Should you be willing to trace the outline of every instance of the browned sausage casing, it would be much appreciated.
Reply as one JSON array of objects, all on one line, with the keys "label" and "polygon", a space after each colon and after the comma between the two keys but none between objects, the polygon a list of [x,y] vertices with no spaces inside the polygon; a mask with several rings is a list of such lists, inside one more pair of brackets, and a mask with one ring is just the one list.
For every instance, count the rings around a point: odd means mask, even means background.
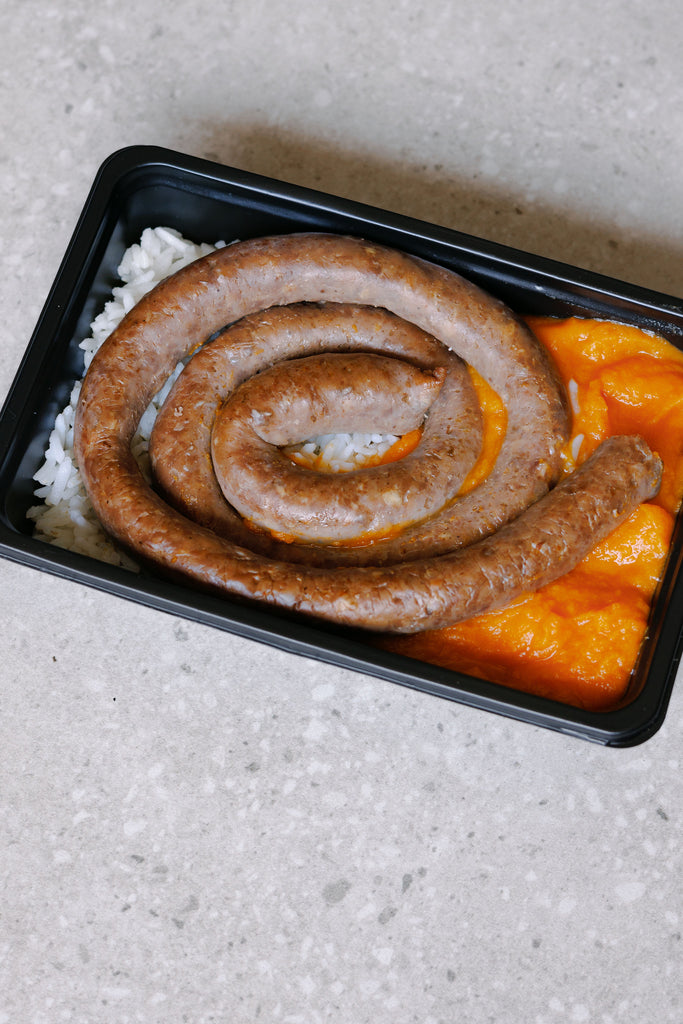
[{"label": "browned sausage casing", "polygon": [[400,360],[366,353],[328,353],[284,362],[245,381],[218,410],[212,431],[211,448],[214,473],[226,500],[243,516],[265,529],[313,542],[354,540],[401,527],[439,510],[456,492],[477,457],[477,445],[462,469],[459,459],[449,457],[451,445],[420,459],[403,459],[391,464],[347,471],[341,481],[336,474],[296,466],[282,449],[317,435],[380,431],[401,436],[420,427],[444,380],[446,370],[427,372]]},{"label": "browned sausage casing", "polygon": [[[546,355],[530,334],[505,307],[453,273],[413,257],[358,240],[329,235],[290,235],[236,244],[200,260],[158,286],[135,307],[95,356],[84,382],[77,413],[76,450],[82,475],[95,510],[107,530],[141,559],[213,589],[333,621],[378,630],[408,632],[445,625],[497,606],[566,572],[601,537],[658,488],[661,465],[640,439],[618,438],[606,443],[581,469],[547,493],[559,474],[561,448],[568,431],[565,397]],[[423,556],[413,535],[405,543],[407,561],[385,566],[340,566],[331,568],[289,563],[251,552],[191,521],[172,508],[146,484],[130,452],[130,442],[142,413],[175,364],[225,325],[266,307],[320,301],[381,306],[440,340],[478,370],[507,403],[508,427],[499,462],[487,482],[451,507],[464,505],[482,540],[441,557]],[[452,513],[452,546],[460,540],[457,514]],[[444,543],[442,525],[436,547]]]},{"label": "browned sausage casing", "polygon": [[[441,511],[458,490],[481,449],[482,415],[467,367],[455,354],[422,330],[380,309],[334,304],[324,306],[292,305],[245,317],[193,356],[158,415],[151,439],[150,452],[155,478],[173,506],[228,539],[274,557],[312,564],[384,564],[405,559],[405,547],[415,536],[421,544],[412,557],[421,555],[430,538],[444,533],[443,514],[423,523],[424,516]],[[285,414],[276,421],[297,429],[302,405],[311,412],[311,387],[292,389],[298,354],[321,353],[329,360],[325,386],[331,416],[338,416],[347,382],[338,380],[332,364],[336,361],[355,390],[363,387],[365,374],[357,375],[357,363],[341,358],[353,352],[366,358],[381,351],[414,367],[445,376],[430,406],[418,448],[397,463],[346,474],[342,483],[298,469],[301,497],[309,506],[305,527],[290,520],[287,528],[271,519],[266,525],[290,537],[285,546],[269,533],[256,533],[225,499],[217,478],[222,474],[211,458],[222,417],[215,410],[245,388],[262,390],[264,375],[274,396],[287,406]],[[273,476],[248,463],[253,454],[234,438],[230,456],[238,483],[257,472],[259,491],[250,497],[262,504],[275,502],[277,489],[284,488],[282,455]],[[389,418],[398,415],[395,406],[415,402],[393,381],[388,383],[378,416],[374,401],[366,402],[365,416],[380,433],[395,431]],[[401,533],[360,547],[339,546],[340,540],[403,525]],[[312,528],[317,542],[302,544],[292,541]],[[329,545],[324,542],[326,517],[336,519]],[[252,521],[251,501],[240,509]],[[321,493],[337,495],[337,509]],[[452,532],[452,510],[448,515],[448,532]],[[414,518],[419,522],[414,529],[407,527]],[[291,467],[289,483],[297,483]],[[289,484],[282,496],[285,505]],[[309,436],[323,431],[312,428]]]}]

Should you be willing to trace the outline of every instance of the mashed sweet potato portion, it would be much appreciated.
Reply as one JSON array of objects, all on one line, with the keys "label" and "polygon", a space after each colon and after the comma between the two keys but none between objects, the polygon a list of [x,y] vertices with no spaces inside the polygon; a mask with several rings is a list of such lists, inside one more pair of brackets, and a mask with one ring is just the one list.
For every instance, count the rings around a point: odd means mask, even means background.
[{"label": "mashed sweet potato portion", "polygon": [[[683,353],[664,340],[632,327],[605,321],[530,317],[527,322],[538,338],[549,349],[568,388],[573,410],[573,432],[563,455],[566,472],[572,472],[608,435],[640,434],[664,462],[662,486],[656,499],[643,505],[572,571],[554,583],[513,602],[510,606],[444,629],[381,640],[381,646],[397,653],[590,710],[609,710],[623,699],[646,632],[651,603],[666,560],[675,517],[683,492]],[[487,444],[496,445],[495,429],[489,430]]]}]

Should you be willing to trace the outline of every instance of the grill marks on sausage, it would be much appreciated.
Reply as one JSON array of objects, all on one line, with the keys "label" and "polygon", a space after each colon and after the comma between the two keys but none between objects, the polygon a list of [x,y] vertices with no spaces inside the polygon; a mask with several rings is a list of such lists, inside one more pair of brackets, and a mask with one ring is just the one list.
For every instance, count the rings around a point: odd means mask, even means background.
[{"label": "grill marks on sausage", "polygon": [[[315,234],[284,236],[237,244],[194,263],[147,295],[99,351],[84,381],[78,412],[76,447],[81,471],[94,507],[105,527],[137,556],[164,570],[222,592],[350,625],[401,632],[438,627],[501,605],[525,589],[533,589],[567,571],[595,542],[659,486],[660,463],[638,439],[619,439],[607,444],[574,475],[551,490],[560,473],[560,451],[569,431],[565,394],[545,353],[509,310],[455,274],[418,259],[354,239]],[[404,330],[403,320],[456,352],[487,380],[507,404],[508,428],[496,467],[487,480],[460,500],[450,500],[424,524],[407,526],[399,536],[369,546],[359,565],[343,564],[366,549],[337,549],[332,567],[314,563],[324,545],[283,545],[267,539],[259,551],[247,550],[249,530],[231,509],[221,535],[213,531],[212,510],[196,523],[187,518],[197,499],[182,485],[172,508],[146,485],[127,450],[139,417],[164,378],[181,359],[226,325],[267,307],[320,301],[386,307]],[[223,346],[208,346],[195,356],[222,368],[233,387],[252,371],[248,364],[262,358],[263,337],[250,332]],[[192,381],[166,405],[171,410],[205,401]],[[294,335],[278,324],[286,359],[301,354]],[[201,407],[202,452],[213,422],[209,404]],[[185,427],[178,428],[175,445],[188,451]],[[294,547],[302,560],[298,564],[281,556]],[[422,361],[423,368],[436,365],[436,350]],[[174,437],[167,420],[158,436]]]}]

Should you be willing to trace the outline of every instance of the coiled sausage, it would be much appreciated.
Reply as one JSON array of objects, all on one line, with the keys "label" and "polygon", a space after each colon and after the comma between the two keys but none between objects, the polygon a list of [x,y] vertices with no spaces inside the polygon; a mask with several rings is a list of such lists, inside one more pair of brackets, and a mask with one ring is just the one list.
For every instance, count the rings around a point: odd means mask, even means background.
[{"label": "coiled sausage", "polygon": [[[380,309],[336,304],[318,306],[296,304],[245,317],[193,356],[159,413],[151,437],[150,454],[156,480],[175,508],[230,540],[270,556],[312,564],[381,564],[402,559],[411,519],[419,519],[414,533],[426,544],[424,517],[440,510],[453,498],[480,451],[482,426],[479,406],[466,365],[450,350],[418,328]],[[269,533],[256,533],[224,498],[211,457],[216,411],[239,388],[262,389],[263,380],[274,382],[268,393],[286,403],[285,426],[296,431],[302,410],[292,391],[294,357],[327,352],[324,382],[328,405],[340,430],[350,430],[349,424],[339,426],[339,413],[350,378],[357,394],[365,379],[348,373],[352,365],[367,367],[367,353],[390,355],[398,368],[397,359],[410,360],[401,373],[416,365],[425,371],[446,374],[431,402],[418,406],[422,416],[429,411],[419,446],[399,463],[346,474],[343,481],[286,466],[280,455],[277,482],[270,472],[259,473],[258,490],[247,510],[253,520],[264,502],[272,503],[283,473],[301,484],[303,502],[307,503],[307,524],[317,534],[315,545],[292,542],[297,531],[292,521],[269,525],[290,537],[285,546]],[[405,410],[408,400],[394,382],[384,384],[381,406],[366,397],[362,403],[367,423],[380,432],[395,432],[392,418]],[[242,488],[255,469],[250,454],[239,442],[225,440],[236,483]],[[320,538],[331,503],[319,499],[321,490],[337,496],[336,532],[326,545]],[[338,546],[344,532],[350,537],[379,530],[372,545],[351,548]],[[311,376],[304,371],[303,391],[298,391],[305,409],[311,411]],[[403,524],[401,535],[380,536],[390,526]],[[349,363],[342,354],[363,353],[363,363]],[[365,429],[354,411],[354,431]],[[299,438],[326,431],[319,426]],[[346,381],[341,385],[333,367],[341,371]],[[438,526],[435,519],[428,528],[433,534]],[[345,532],[339,526],[340,518],[348,525]],[[410,493],[412,506],[404,501]]]},{"label": "coiled sausage", "polygon": [[[77,413],[76,452],[85,485],[102,524],[133,553],[161,569],[222,592],[341,623],[378,630],[408,632],[444,625],[503,604],[525,589],[533,589],[563,573],[659,485],[660,463],[639,439],[619,438],[606,443],[581,469],[548,492],[560,474],[560,451],[569,430],[565,396],[547,356],[522,324],[504,306],[449,270],[374,244],[336,235],[287,235],[237,244],[197,261],[157,287],[136,306],[98,352],[85,378]],[[426,547],[422,547],[417,529],[409,526],[391,546],[388,564],[330,567],[292,563],[250,551],[196,523],[172,508],[145,483],[131,454],[130,441],[143,410],[177,362],[226,325],[261,309],[293,303],[357,303],[385,308],[452,348],[478,371],[507,402],[507,432],[496,467],[487,480],[459,501],[451,501],[428,522]],[[464,539],[470,546],[452,551]]]}]

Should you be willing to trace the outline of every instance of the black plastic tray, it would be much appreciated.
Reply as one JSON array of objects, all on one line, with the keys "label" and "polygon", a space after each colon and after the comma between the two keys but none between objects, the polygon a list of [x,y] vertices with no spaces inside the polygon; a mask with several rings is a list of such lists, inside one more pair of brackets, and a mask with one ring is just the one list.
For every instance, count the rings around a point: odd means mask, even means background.
[{"label": "black plastic tray", "polygon": [[139,575],[33,540],[25,512],[35,501],[33,475],[39,467],[56,414],[68,403],[72,382],[82,374],[82,355],[77,346],[117,282],[116,269],[125,248],[137,240],[145,227],[164,224],[195,241],[231,240],[305,229],[348,233],[384,243],[452,268],[501,298],[519,313],[586,316],[618,320],[651,330],[683,349],[683,301],[405,217],[158,148],[130,147],[115,153],[101,166],[0,416],[0,554],[18,562],[95,587],[124,598],[329,663],[353,669],[471,706],[606,745],[625,746],[642,742],[658,729],[664,718],[680,657],[683,632],[683,581],[681,577],[681,516],[677,523],[667,570],[651,614],[651,625],[626,699],[618,709],[605,712],[586,711],[376,649],[356,634],[210,596],[147,574]]}]

